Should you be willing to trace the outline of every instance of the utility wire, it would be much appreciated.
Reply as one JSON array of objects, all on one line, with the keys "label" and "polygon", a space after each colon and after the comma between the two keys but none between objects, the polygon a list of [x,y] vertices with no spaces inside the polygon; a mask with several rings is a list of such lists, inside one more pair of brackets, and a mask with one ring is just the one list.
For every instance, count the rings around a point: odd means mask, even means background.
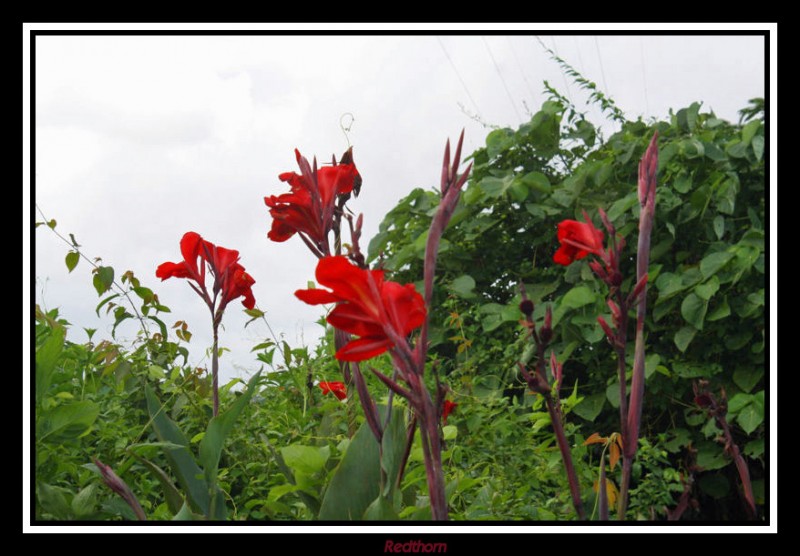
[{"label": "utility wire", "polygon": [[520,72],[521,75],[525,83],[530,95],[532,100],[535,96],[533,90],[526,76],[523,68],[517,55],[510,37],[507,38],[508,43]]},{"label": "utility wire", "polygon": [[477,105],[460,73],[456,67],[453,61],[449,55],[440,37],[436,36],[437,40],[444,54],[447,59],[460,82],[467,96],[473,105],[477,113],[480,115],[481,112]]},{"label": "utility wire", "polygon": [[643,41],[641,36],[639,37],[640,47],[641,63],[643,84],[644,92],[644,97],[646,108],[647,116],[651,115],[650,114],[648,98],[647,90],[646,67],[645,57],[644,52],[644,46]]},{"label": "utility wire", "polygon": [[601,73],[601,79],[602,77],[604,91],[607,96],[610,94],[606,81],[602,59],[599,47],[599,44],[597,36],[594,36],[594,39],[596,51],[599,62]]},{"label": "utility wire", "polygon": [[485,37],[481,37],[488,53],[497,72],[501,80],[501,81],[519,121],[523,120],[521,115],[518,110],[505,80],[486,40],[485,41]]},{"label": "utility wire", "polygon": [[[560,71],[563,80],[566,88],[567,96],[572,104],[575,105],[571,95],[569,84],[564,71]],[[553,50],[558,58],[561,58],[558,49],[556,45],[555,37],[551,35],[551,42],[553,46]]]}]

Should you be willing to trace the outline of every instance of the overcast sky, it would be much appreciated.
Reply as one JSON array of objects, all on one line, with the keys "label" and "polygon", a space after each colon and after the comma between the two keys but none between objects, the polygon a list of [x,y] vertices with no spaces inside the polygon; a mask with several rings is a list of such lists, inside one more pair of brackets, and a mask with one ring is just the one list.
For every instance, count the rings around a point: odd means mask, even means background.
[{"label": "overcast sky", "polygon": [[[364,182],[360,197],[349,205],[364,216],[365,247],[386,213],[414,187],[432,188],[437,182],[445,141],[466,130],[465,153],[483,145],[488,129],[479,123],[516,127],[542,104],[544,79],[582,107],[585,96],[560,70],[533,35],[305,36],[39,36],[36,40],[36,144],[36,201],[47,217],[57,219],[60,233],[73,233],[86,254],[116,268],[118,277],[129,268],[173,310],[163,319],[170,325],[177,320],[187,320],[193,334],[190,364],[211,367],[204,359],[211,335],[207,309],[183,280],[158,281],[154,271],[162,261],[180,261],[179,240],[190,229],[219,245],[240,250],[241,262],[256,280],[253,290],[274,331],[294,346],[314,343],[322,331],[316,322],[323,309],[304,305],[292,295],[312,278],[316,262],[298,238],[277,245],[266,238],[271,221],[262,197],[286,191],[277,174],[296,169],[293,149],[326,161],[351,145]],[[670,107],[677,109],[699,100],[720,117],[735,121],[748,99],[764,95],[764,39],[756,36],[552,36],[540,39],[613,98],[628,117],[665,118]],[[84,325],[107,337],[114,318],[93,314],[98,301],[85,260],[69,275],[63,261],[68,248],[43,226],[35,232],[36,302],[59,311],[74,325],[68,336],[71,341],[85,341]],[[227,309],[220,344],[233,349],[220,360],[223,379],[252,374],[259,366],[249,348],[269,335],[260,322],[243,329],[246,318],[238,301]],[[133,339],[137,328],[132,322],[119,328],[119,338]],[[596,110],[589,110],[598,125],[603,120]],[[340,121],[351,126],[346,139]]]}]

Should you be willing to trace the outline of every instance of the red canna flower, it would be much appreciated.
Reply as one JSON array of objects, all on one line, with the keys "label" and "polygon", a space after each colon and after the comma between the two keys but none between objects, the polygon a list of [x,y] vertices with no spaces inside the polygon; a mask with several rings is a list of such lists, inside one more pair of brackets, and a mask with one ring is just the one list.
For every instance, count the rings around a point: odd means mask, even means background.
[{"label": "red canna flower", "polygon": [[443,409],[442,418],[443,424],[447,425],[447,420],[448,416],[458,405],[458,403],[449,400],[445,400]]},{"label": "red canna flower", "polygon": [[205,272],[207,264],[214,278],[213,293],[214,299],[221,291],[220,312],[232,300],[243,297],[242,304],[250,310],[255,306],[255,301],[251,288],[255,281],[238,262],[239,256],[238,251],[216,246],[212,243],[204,240],[195,232],[187,232],[181,240],[180,245],[184,260],[176,263],[170,262],[161,263],[156,271],[156,276],[164,280],[174,277],[179,278],[187,278],[196,282],[197,287],[192,286],[207,302],[213,304],[205,283]]},{"label": "red canna flower", "polygon": [[343,382],[320,382],[319,385],[322,391],[323,395],[331,393],[336,396],[338,400],[343,400],[347,397],[346,387]]},{"label": "red canna flower", "polygon": [[315,274],[318,282],[332,290],[316,289],[299,290],[294,293],[301,300],[312,305],[338,303],[326,320],[336,328],[361,337],[350,342],[336,352],[337,359],[344,361],[362,361],[383,353],[395,345],[390,336],[404,338],[423,324],[426,314],[424,301],[412,284],[402,285],[398,283],[384,280],[384,273],[380,270],[365,270],[351,264],[345,256],[331,256],[320,259]]},{"label": "red canna flower", "polygon": [[328,232],[332,229],[334,205],[337,196],[350,193],[360,176],[354,164],[344,163],[312,170],[308,161],[295,149],[297,161],[302,173],[288,172],[280,174],[279,179],[289,184],[292,192],[281,195],[265,197],[265,203],[269,208],[273,221],[268,237],[273,241],[280,242],[286,241],[296,233],[302,233],[318,246],[326,244]]},{"label": "red canna flower", "polygon": [[591,253],[602,257],[604,233],[595,227],[587,217],[587,222],[581,222],[573,220],[565,220],[559,223],[557,237],[561,244],[553,259],[555,263],[567,266]]}]

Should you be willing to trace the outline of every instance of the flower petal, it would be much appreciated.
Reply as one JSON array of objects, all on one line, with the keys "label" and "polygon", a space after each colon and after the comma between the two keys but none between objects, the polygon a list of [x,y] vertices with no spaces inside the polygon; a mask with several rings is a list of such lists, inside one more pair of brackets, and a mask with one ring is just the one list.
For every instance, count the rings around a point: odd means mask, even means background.
[{"label": "flower petal", "polygon": [[388,350],[392,344],[387,338],[375,338],[367,337],[351,341],[342,348],[336,352],[336,358],[341,361],[345,361],[356,362],[366,360],[381,354]]},{"label": "flower petal", "polygon": [[338,302],[340,299],[332,293],[326,290],[320,289],[306,289],[304,290],[298,290],[295,292],[295,296],[302,301],[308,304],[312,305],[329,304]]}]

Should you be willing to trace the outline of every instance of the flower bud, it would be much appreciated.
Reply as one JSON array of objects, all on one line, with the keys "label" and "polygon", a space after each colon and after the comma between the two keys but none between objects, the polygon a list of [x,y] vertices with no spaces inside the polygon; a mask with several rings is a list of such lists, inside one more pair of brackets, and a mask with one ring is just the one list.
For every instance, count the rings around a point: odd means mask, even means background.
[{"label": "flower bud", "polygon": [[529,299],[524,299],[519,305],[519,309],[525,316],[530,318],[532,315],[535,307],[533,302]]}]

